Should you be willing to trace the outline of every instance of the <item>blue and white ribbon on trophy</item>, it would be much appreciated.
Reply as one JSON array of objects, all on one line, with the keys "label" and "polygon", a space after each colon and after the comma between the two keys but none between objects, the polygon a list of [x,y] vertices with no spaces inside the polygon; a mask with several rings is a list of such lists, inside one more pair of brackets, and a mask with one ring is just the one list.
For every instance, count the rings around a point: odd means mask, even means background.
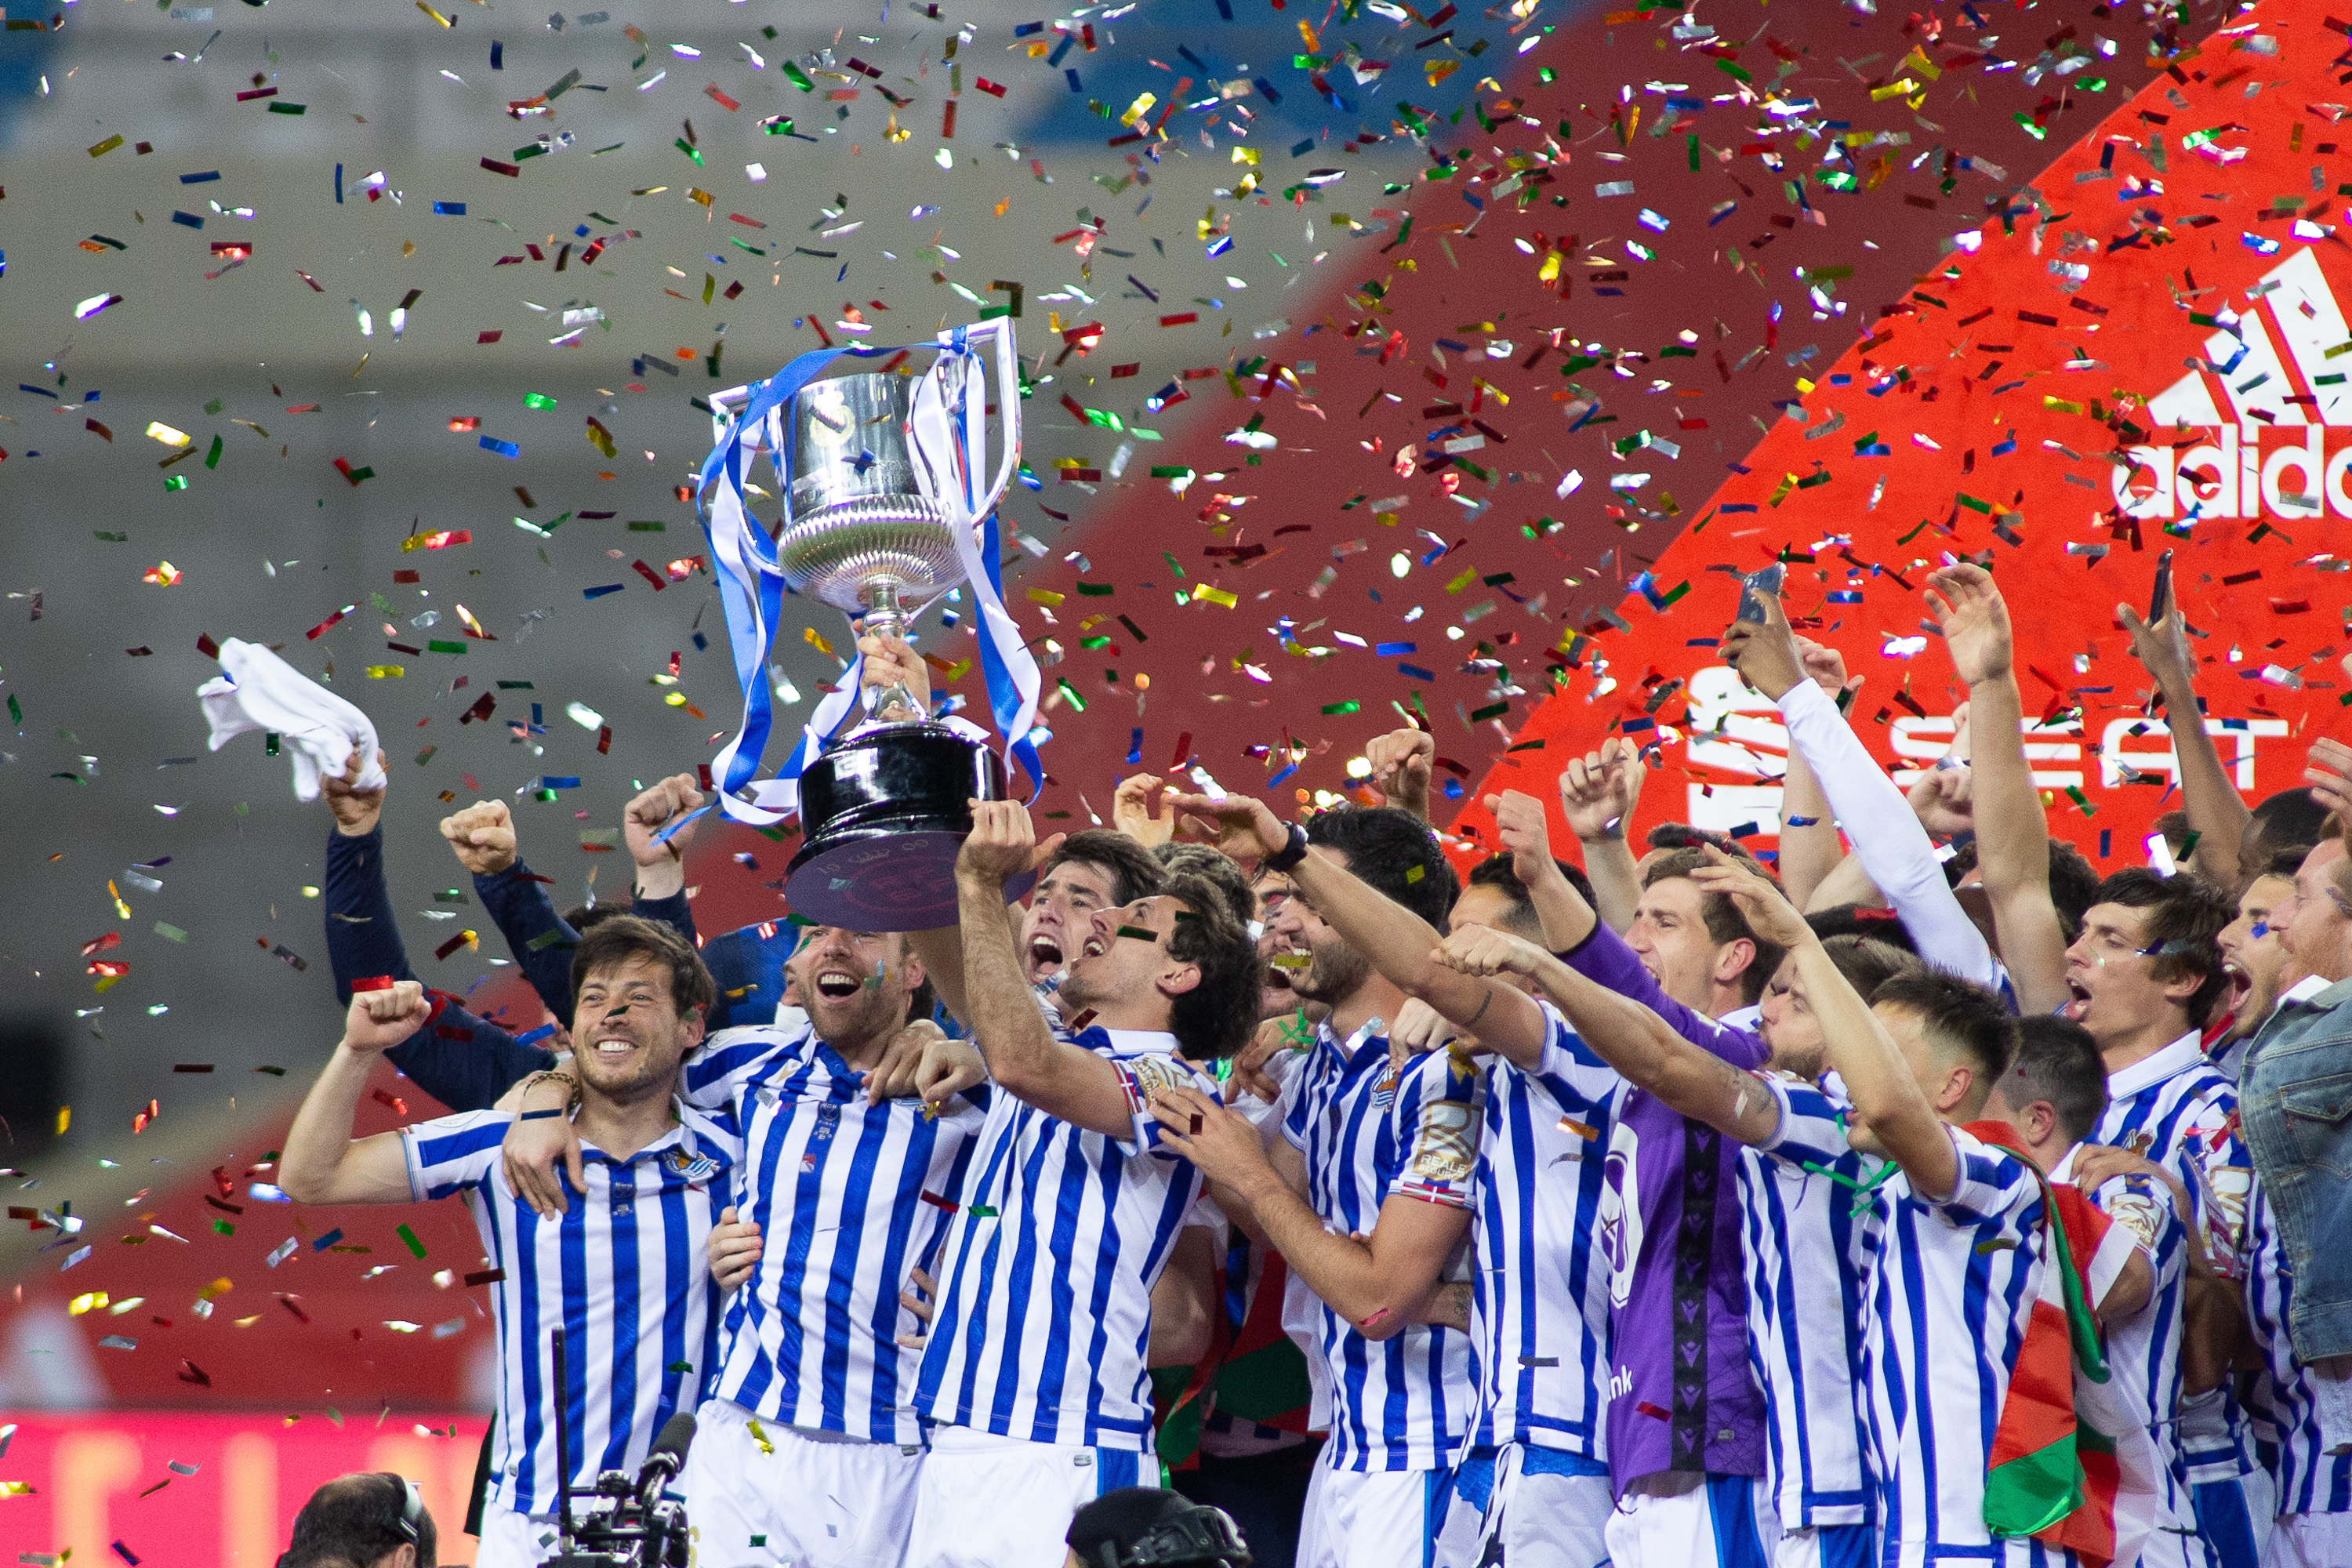
[{"label": "blue and white ribbon on trophy", "polygon": [[[719,586],[743,706],[743,723],[710,765],[724,814],[754,826],[769,826],[799,810],[799,777],[857,706],[863,658],[856,655],[804,724],[791,752],[771,779],[756,778],[775,721],[765,668],[787,586],[772,542],[743,500],[747,474],[763,447],[777,472],[780,502],[788,506],[792,479],[784,416],[793,398],[843,353],[868,359],[897,350],[846,345],[800,355],[765,382],[753,384],[701,468],[697,493],[709,492],[702,519]],[[1033,732],[1040,685],[1038,667],[1003,603],[998,523],[993,504],[1018,460],[1018,363],[1009,321],[943,331],[937,342],[908,346],[940,355],[915,390],[908,443],[922,493],[948,518],[973,604],[981,667],[1007,761],[1029,775],[1033,795],[1044,780]],[[995,339],[1000,405],[1006,431],[999,473],[991,481],[986,464],[986,374],[973,339]],[[666,829],[665,838],[701,814],[698,812]]]}]

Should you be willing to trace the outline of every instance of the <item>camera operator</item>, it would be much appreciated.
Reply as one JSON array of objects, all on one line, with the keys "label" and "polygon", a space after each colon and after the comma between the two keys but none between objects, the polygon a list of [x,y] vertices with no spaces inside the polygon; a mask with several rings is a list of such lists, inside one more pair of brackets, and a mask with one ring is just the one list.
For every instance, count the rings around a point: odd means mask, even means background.
[{"label": "camera operator", "polygon": [[415,1483],[391,1472],[360,1472],[344,1475],[320,1486],[298,1513],[288,1550],[278,1558],[277,1568],[437,1568],[437,1530]]},{"label": "camera operator", "polygon": [[1194,1503],[1175,1491],[1133,1486],[1107,1492],[1077,1510],[1066,1537],[1067,1548],[1065,1568],[1249,1568],[1253,1558],[1230,1516],[1216,1508]]}]

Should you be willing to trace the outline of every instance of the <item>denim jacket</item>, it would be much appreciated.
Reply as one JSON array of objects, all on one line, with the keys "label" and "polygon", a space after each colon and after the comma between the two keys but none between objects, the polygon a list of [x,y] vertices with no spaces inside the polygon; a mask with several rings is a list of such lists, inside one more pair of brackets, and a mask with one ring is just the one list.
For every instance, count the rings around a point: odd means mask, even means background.
[{"label": "denim jacket", "polygon": [[2295,1283],[2288,1329],[2296,1354],[2305,1362],[2352,1352],[2352,981],[2345,979],[2298,998],[2292,991],[2249,1045],[2240,1086],[2241,1126],[2284,1242]]}]

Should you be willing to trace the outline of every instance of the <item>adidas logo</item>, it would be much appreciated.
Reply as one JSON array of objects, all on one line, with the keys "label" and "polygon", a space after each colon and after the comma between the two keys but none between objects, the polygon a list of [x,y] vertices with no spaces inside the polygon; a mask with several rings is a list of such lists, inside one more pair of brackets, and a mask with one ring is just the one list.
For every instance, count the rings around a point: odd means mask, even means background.
[{"label": "adidas logo", "polygon": [[2217,327],[2182,376],[2149,403],[2147,412],[2167,441],[2128,448],[2132,468],[2116,467],[2112,481],[2115,502],[2130,517],[2186,521],[2200,519],[2270,519],[2286,522],[2352,516],[2352,335],[2313,253],[2306,248],[2268,273],[2253,289],[2255,306],[2241,317],[2192,314],[2192,321]]}]

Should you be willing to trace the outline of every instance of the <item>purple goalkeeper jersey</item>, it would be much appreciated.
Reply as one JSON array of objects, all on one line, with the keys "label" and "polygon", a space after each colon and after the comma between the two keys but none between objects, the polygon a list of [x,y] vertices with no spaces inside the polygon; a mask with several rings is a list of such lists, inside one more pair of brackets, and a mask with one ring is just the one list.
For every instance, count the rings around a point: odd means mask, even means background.
[{"label": "purple goalkeeper jersey", "polygon": [[[1738,1177],[1739,1145],[1704,1123],[1681,1117],[1645,1090],[1630,1093],[1608,1151],[1600,1235],[1612,1268],[1612,1334],[1607,1436],[1612,1486],[1620,1492],[1633,1480],[1663,1470],[1762,1475],[1766,1408],[1748,1367],[1746,1290]],[[1718,1024],[1667,996],[1621,937],[1598,922],[1591,938],[1562,958],[1579,973],[1655,1010],[1683,1037],[1738,1068],[1759,1068],[1768,1055],[1759,1036]]]}]

